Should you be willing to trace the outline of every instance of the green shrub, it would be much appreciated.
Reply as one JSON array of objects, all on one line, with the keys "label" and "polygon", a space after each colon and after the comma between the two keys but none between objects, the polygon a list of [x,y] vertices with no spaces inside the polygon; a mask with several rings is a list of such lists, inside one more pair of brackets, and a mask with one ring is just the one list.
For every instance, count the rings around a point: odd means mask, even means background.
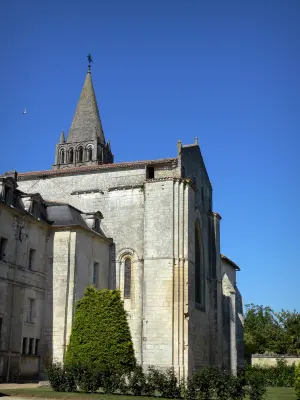
[{"label": "green shrub", "polygon": [[239,400],[244,398],[245,394],[244,388],[241,380],[237,377],[236,377],[225,371],[219,373],[215,380],[215,395],[218,400]]},{"label": "green shrub", "polygon": [[146,376],[146,391],[143,392],[149,396],[154,394],[152,392],[158,391],[162,397],[167,398],[181,398],[181,392],[179,384],[174,372],[173,368],[168,369],[165,373],[161,371],[152,366],[151,365],[148,369]]},{"label": "green shrub", "polygon": [[264,380],[266,386],[273,387],[293,387],[295,379],[295,365],[287,365],[286,360],[278,359],[276,366],[254,366],[248,365],[246,366],[247,374],[255,373],[256,375],[260,375]]},{"label": "green shrub", "polygon": [[224,400],[243,400],[246,394],[245,387],[246,385],[245,374],[241,373],[236,377],[225,371],[221,371],[215,367],[207,367],[194,374],[192,377],[187,379],[184,389],[182,392],[185,400],[209,400],[213,399]]},{"label": "green shrub", "polygon": [[213,398],[216,386],[217,381],[220,375],[220,371],[215,367],[207,367],[194,374],[192,379],[195,393],[197,399],[202,400],[209,400]]},{"label": "green shrub", "polygon": [[184,400],[196,400],[196,390],[193,379],[188,378],[185,384],[185,387],[183,392],[184,396]]},{"label": "green shrub", "polygon": [[156,390],[161,393],[163,389],[164,381],[164,374],[153,366],[149,366],[147,372],[146,377],[147,375],[147,382],[150,388],[152,388],[153,392]]},{"label": "green shrub", "polygon": [[99,371],[94,370],[88,365],[84,365],[83,364],[79,365],[73,366],[73,373],[75,377],[76,381],[77,384],[80,389],[81,390],[87,393],[92,393],[97,391],[101,385],[102,383],[102,377]]},{"label": "green shrub", "polygon": [[52,362],[50,359],[46,363],[45,368],[50,384],[53,390],[57,392],[72,392],[76,390],[76,385],[74,377],[73,372],[65,368],[59,363]]},{"label": "green shrub", "polygon": [[298,400],[300,400],[300,363],[298,363],[295,368],[295,376],[294,389],[297,399]]},{"label": "green shrub", "polygon": [[141,396],[144,389],[146,385],[146,379],[145,375],[141,366],[136,366],[135,368],[130,374],[128,378],[128,387],[132,394],[136,396]]},{"label": "green shrub", "polygon": [[249,396],[250,400],[261,400],[265,398],[266,393],[266,389],[265,380],[262,374],[255,371],[251,371],[249,374],[249,371],[246,371],[246,376],[247,392]]},{"label": "green shrub", "polygon": [[161,395],[165,398],[174,398],[172,399],[180,398],[181,395],[180,390],[180,386],[179,388],[177,377],[175,376],[174,369],[170,367],[163,375],[163,385],[161,389]]},{"label": "green shrub", "polygon": [[100,376],[102,377],[101,386],[105,394],[112,394],[118,390],[120,386],[120,376],[118,373],[114,372],[114,373],[105,372]]},{"label": "green shrub", "polygon": [[88,287],[85,292],[84,297],[77,302],[75,316],[69,343],[65,359],[66,366],[79,365],[88,366],[89,374],[93,371],[109,371],[112,373],[119,373],[132,370],[135,365],[135,360],[133,347],[131,336],[119,290],[97,290],[93,287]]},{"label": "green shrub", "polygon": [[128,378],[126,374],[124,374],[120,376],[119,383],[119,389],[121,394],[126,395],[128,394],[129,390]]},{"label": "green shrub", "polygon": [[243,400],[246,394],[245,387],[245,381],[243,376],[239,375],[236,377],[232,375],[230,376],[229,385],[229,391],[230,399],[233,400]]}]

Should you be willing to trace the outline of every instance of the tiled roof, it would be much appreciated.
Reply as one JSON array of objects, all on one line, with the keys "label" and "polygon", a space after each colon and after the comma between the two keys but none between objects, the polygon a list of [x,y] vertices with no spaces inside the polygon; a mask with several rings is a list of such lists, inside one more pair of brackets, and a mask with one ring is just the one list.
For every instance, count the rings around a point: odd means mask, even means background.
[{"label": "tiled roof", "polygon": [[18,180],[20,180],[32,177],[40,177],[61,175],[78,174],[100,170],[112,169],[127,168],[131,168],[140,167],[148,165],[167,164],[177,162],[177,158],[164,158],[166,159],[148,160],[131,162],[127,162],[107,164],[95,165],[78,167],[61,169],[55,170],[47,170],[37,171],[18,173]]}]

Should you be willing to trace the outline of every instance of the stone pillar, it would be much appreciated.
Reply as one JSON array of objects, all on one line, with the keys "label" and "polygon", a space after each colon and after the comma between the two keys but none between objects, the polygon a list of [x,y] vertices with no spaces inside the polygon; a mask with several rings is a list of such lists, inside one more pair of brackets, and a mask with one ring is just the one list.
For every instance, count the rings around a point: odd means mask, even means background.
[{"label": "stone pillar", "polygon": [[52,332],[52,343],[53,359],[59,362],[63,362],[64,357],[67,344],[68,344],[73,321],[74,305],[74,290],[75,254],[76,232],[63,231],[54,233],[53,248],[53,309],[56,311],[53,313]]},{"label": "stone pillar", "polygon": [[225,273],[222,279],[222,286],[224,307],[223,308],[224,312],[223,319],[223,328],[224,344],[223,348],[224,354],[223,353],[224,361],[224,367],[230,367],[232,374],[236,375],[237,371],[237,352],[236,329],[236,292],[234,287],[227,274]]},{"label": "stone pillar", "polygon": [[237,374],[237,353],[236,332],[236,294],[235,290],[231,290],[230,293],[230,365],[232,374],[235,375]]},{"label": "stone pillar", "polygon": [[213,212],[209,214],[210,220],[210,255],[210,271],[209,275],[210,289],[210,296],[211,312],[210,319],[211,329],[210,327],[211,336],[210,363],[214,365],[221,366],[222,364],[222,299],[221,276],[220,242],[220,224],[221,216],[217,213]]},{"label": "stone pillar", "polygon": [[172,363],[176,374],[179,379],[187,377],[188,373],[188,322],[189,318],[188,311],[188,226],[188,204],[189,186],[182,182],[178,181],[174,183],[174,190],[173,247],[174,260],[173,273],[173,335],[172,339],[173,343],[173,354]]}]

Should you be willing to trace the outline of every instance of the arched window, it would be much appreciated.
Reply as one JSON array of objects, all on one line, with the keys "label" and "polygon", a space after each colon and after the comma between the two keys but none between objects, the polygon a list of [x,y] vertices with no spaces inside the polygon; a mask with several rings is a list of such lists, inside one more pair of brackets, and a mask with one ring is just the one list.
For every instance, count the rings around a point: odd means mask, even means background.
[{"label": "arched window", "polygon": [[92,161],[92,148],[90,147],[87,149],[88,161]]},{"label": "arched window", "polygon": [[64,164],[65,162],[65,151],[63,150],[61,150],[61,163]]},{"label": "arched window", "polygon": [[84,148],[80,147],[78,149],[78,162],[82,162],[83,160],[83,149]]},{"label": "arched window", "polygon": [[69,162],[72,163],[73,163],[74,159],[74,151],[72,147],[69,151]]},{"label": "arched window", "polygon": [[131,260],[130,258],[126,258],[124,264],[124,298],[129,299],[131,294]]},{"label": "arched window", "polygon": [[195,302],[202,307],[206,306],[205,305],[205,274],[203,262],[203,257],[202,240],[201,236],[200,227],[198,223],[196,223],[195,230]]}]

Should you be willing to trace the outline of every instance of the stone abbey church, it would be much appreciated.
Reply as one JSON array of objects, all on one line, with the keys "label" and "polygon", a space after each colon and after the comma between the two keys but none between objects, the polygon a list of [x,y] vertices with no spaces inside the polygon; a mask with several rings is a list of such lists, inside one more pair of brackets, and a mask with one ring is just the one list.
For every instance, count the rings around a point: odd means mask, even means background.
[{"label": "stone abbey church", "polygon": [[55,161],[51,169],[27,173],[7,172],[0,175],[0,380],[11,380],[42,376],[44,356],[49,354],[59,361],[63,360],[72,326],[76,301],[82,297],[86,287],[93,284],[98,288],[120,289],[128,316],[137,361],[144,366],[153,365],[164,368],[173,366],[179,377],[185,376],[202,367],[212,365],[229,368],[234,372],[243,362],[243,309],[241,296],[236,285],[236,273],[240,269],[234,262],[220,253],[220,215],[212,209],[212,188],[197,140],[192,144],[185,145],[174,140],[173,158],[115,163],[110,142],[106,140],[100,117],[89,67],[68,136],[62,133],[55,149]]}]

